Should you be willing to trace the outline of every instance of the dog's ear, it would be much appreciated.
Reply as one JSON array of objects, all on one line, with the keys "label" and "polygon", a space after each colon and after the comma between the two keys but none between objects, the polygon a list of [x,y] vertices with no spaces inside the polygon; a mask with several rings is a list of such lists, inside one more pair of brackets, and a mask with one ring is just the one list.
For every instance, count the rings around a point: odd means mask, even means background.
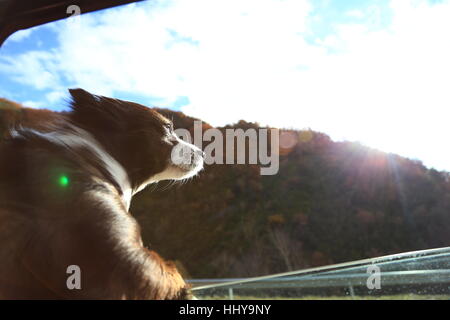
[{"label": "dog's ear", "polygon": [[124,126],[124,117],[126,110],[122,104],[118,100],[92,94],[85,90],[79,88],[75,89],[69,89],[69,92],[72,98],[70,105],[72,110],[71,115],[71,120],[80,125],[87,127],[91,127],[93,126],[98,129],[113,130],[122,129]]},{"label": "dog's ear", "polygon": [[73,112],[78,113],[89,113],[92,115],[98,112],[102,112],[102,97],[100,96],[94,95],[83,89],[78,88],[76,89],[69,89],[69,92],[72,98],[71,101],[70,106]]},{"label": "dog's ear", "polygon": [[76,107],[81,104],[86,104],[86,102],[93,102],[97,100],[96,96],[83,89],[79,88],[75,88],[77,89],[69,89],[69,92],[72,98],[72,107]]}]

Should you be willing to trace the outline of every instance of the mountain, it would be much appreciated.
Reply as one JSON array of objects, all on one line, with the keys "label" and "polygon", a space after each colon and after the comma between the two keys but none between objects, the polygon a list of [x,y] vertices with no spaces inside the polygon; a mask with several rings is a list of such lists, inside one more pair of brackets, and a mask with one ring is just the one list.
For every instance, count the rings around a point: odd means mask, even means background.
[{"label": "mountain", "polygon": [[[261,176],[258,165],[208,165],[200,175],[186,184],[169,186],[165,183],[149,188],[136,196],[131,209],[141,224],[145,243],[155,247],[167,258],[179,260],[191,277],[242,277],[262,275],[413,250],[450,246],[450,181],[448,173],[425,168],[421,162],[377,151],[357,143],[332,141],[327,135],[309,130],[281,130],[281,136],[290,138],[289,148],[280,149],[280,168],[278,174],[271,176]],[[176,126],[192,130],[194,119],[177,112],[159,110],[173,120]],[[241,121],[225,128],[258,128],[258,124]]]}]

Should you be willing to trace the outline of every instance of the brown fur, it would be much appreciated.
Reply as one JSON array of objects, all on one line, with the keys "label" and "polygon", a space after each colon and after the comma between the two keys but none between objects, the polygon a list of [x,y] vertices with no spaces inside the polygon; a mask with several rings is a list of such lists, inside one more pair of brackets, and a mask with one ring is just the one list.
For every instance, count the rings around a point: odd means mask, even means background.
[{"label": "brown fur", "polygon": [[[139,226],[125,206],[121,187],[100,163],[98,158],[87,148],[63,147],[41,137],[37,132],[18,129],[19,134],[5,139],[0,146],[0,299],[186,299],[190,297],[189,289],[174,265],[162,259],[156,252],[143,247]],[[151,176],[163,170],[172,146],[170,141],[162,142],[161,138],[169,121],[153,110],[133,103],[102,97],[93,96],[82,90],[72,90],[72,112],[65,114],[58,114],[47,111],[17,108],[0,110],[0,122],[8,127],[21,125],[47,132],[54,130],[67,130],[65,123],[77,126],[89,132],[128,172],[132,188],[136,188]],[[81,290],[69,290],[65,284],[69,275],[66,271],[69,265],[78,265],[81,269]],[[60,174],[70,176],[70,185],[63,189],[55,181]]]}]

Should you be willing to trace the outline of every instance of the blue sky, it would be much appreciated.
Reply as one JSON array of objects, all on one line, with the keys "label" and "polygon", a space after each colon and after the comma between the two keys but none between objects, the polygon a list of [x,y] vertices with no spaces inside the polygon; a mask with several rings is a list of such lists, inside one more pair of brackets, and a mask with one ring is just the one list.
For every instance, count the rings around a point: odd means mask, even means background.
[{"label": "blue sky", "polygon": [[168,1],[150,1],[83,15],[80,20],[65,20],[15,33],[0,49],[0,95],[31,107],[61,110],[66,106],[67,88],[81,87],[92,92],[145,104],[172,108],[200,118],[215,125],[222,125],[243,119],[280,127],[309,128],[327,133],[335,140],[359,141],[374,148],[421,160],[428,166],[450,171],[450,153],[442,149],[450,132],[447,120],[450,101],[447,87],[450,70],[450,36],[450,3],[446,0],[192,0]]},{"label": "blue sky", "polygon": [[[310,22],[311,31],[304,32],[304,38],[312,44],[318,39],[323,39],[330,35],[335,33],[335,26],[344,23],[361,22],[362,17],[347,15],[348,12],[362,11],[367,10],[375,4],[383,13],[383,24],[387,24],[389,16],[389,0],[374,1],[366,0],[317,0],[311,2]],[[58,26],[63,23],[58,22],[17,33],[0,47],[0,57],[14,59],[14,57],[34,51],[47,51],[58,50],[61,41],[58,37]],[[37,107],[44,107],[54,110],[64,109],[63,94],[60,94],[61,99],[49,99],[45,97],[52,92],[48,88],[42,89],[35,85],[30,85],[10,73],[8,67],[0,70],[1,76],[0,80],[1,96]],[[127,99],[147,104],[163,105],[175,109],[179,109],[184,105],[189,104],[189,96],[180,96],[168,103],[164,101],[164,97],[148,96],[130,91],[122,91],[118,88],[114,88],[114,95],[123,99]],[[175,30],[167,28],[167,32],[172,39],[165,44],[168,48],[175,43],[185,42],[196,47],[200,42],[188,36],[184,36]],[[127,6],[142,8],[161,7],[156,1],[147,1]],[[95,25],[102,18],[106,10],[88,14]],[[61,76],[60,81],[63,87],[70,87],[76,84]],[[125,7],[108,9],[108,11],[120,12]],[[3,60],[3,64],[8,64],[8,60]]]},{"label": "blue sky", "polygon": [[[389,0],[380,0],[376,1],[366,0],[317,0],[311,1],[310,24],[311,31],[304,33],[304,38],[312,44],[318,39],[323,39],[335,33],[335,26],[344,23],[362,23],[363,17],[348,15],[349,12],[366,11],[375,5],[382,13],[382,22],[379,27],[389,24]],[[32,51],[46,51],[57,50],[60,44],[58,37],[58,22],[17,33],[0,47],[0,56],[10,58]],[[35,86],[24,84],[21,80],[11,75],[7,67],[5,71],[0,69],[1,76],[0,81],[1,95],[16,101],[27,102],[33,106],[42,106],[48,108],[55,110],[60,110],[64,107],[60,99],[48,101],[46,97],[50,92],[45,89],[41,90]],[[133,100],[148,104],[163,105],[178,110],[181,106],[189,104],[189,96],[180,96],[175,100],[168,104],[164,102],[164,97],[151,97],[125,91],[115,88],[115,95],[123,99]],[[184,42],[194,46],[199,45],[199,41],[182,35],[175,30],[167,28],[167,32],[172,39],[165,44],[170,47],[171,43],[177,43]],[[127,6],[142,7],[159,7],[155,1],[148,1],[144,3],[138,3]],[[98,12],[88,14],[94,21],[98,21],[105,12],[105,10]],[[60,80],[64,87],[69,87],[75,84],[63,78]],[[119,12],[126,6],[107,10]]]}]

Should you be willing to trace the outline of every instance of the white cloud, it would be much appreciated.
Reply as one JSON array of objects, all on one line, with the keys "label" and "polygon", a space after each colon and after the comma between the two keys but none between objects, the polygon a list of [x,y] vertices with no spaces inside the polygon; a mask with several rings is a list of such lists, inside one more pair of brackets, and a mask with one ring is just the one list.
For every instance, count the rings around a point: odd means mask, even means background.
[{"label": "white cloud", "polygon": [[[343,24],[336,27],[336,33],[312,44],[305,39],[305,34],[311,35],[309,20],[312,8],[308,0],[273,0],[225,1],[197,0],[193,1],[154,2],[107,11],[96,22],[90,15],[82,16],[79,24],[60,22],[56,28],[61,46],[53,52],[34,52],[21,56],[10,64],[20,80],[41,89],[61,90],[61,79],[67,79],[74,86],[80,86],[99,94],[116,95],[118,91],[163,98],[163,103],[168,105],[180,96],[188,96],[190,103],[182,111],[218,125],[233,122],[242,118],[276,126],[308,127],[328,133],[334,138],[356,140],[380,149],[422,159],[428,165],[450,169],[450,152],[441,149],[450,133],[448,122],[450,99],[448,88],[450,45],[450,3],[446,1],[431,6],[427,0],[391,0],[392,22],[388,27],[380,28],[380,10],[373,6],[364,12],[347,13],[356,16],[365,16],[361,24]],[[57,97],[58,93],[49,93],[48,100]]]},{"label": "white cloud", "polygon": [[3,57],[2,61],[0,61],[0,71],[11,76],[15,80],[23,84],[29,85],[39,90],[53,88],[60,85],[59,70],[56,66],[56,58],[54,52],[38,51],[30,51],[17,56],[9,56]]},{"label": "white cloud", "polygon": [[29,37],[33,31],[35,29],[29,28],[31,29],[26,29],[20,30],[14,33],[10,36],[8,37],[8,41],[18,42],[23,40]]},{"label": "white cloud", "polygon": [[361,10],[360,10],[354,9],[356,10],[349,10],[346,14],[347,16],[355,18],[363,18],[365,17],[365,13]]},{"label": "white cloud", "polygon": [[23,106],[31,108],[41,108],[45,107],[44,103],[36,101],[28,100],[26,101],[21,103]]},{"label": "white cloud", "polygon": [[50,91],[50,92],[46,94],[46,100],[50,102],[51,103],[57,102],[61,102],[63,98],[68,98],[67,90],[53,90],[55,91]]}]

